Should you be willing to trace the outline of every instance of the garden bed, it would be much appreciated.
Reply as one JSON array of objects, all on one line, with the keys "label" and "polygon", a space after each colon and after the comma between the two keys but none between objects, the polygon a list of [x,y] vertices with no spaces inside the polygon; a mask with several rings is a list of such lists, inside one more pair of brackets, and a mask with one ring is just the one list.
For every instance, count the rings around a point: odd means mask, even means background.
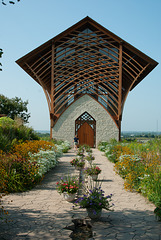
[{"label": "garden bed", "polygon": [[161,206],[161,139],[155,139],[146,143],[140,143],[134,142],[130,143],[124,142],[116,142],[114,139],[109,142],[101,142],[99,145],[99,150],[103,151],[109,160],[116,164],[114,168],[117,173],[124,179],[124,185],[125,189],[132,191],[134,190],[142,194],[146,197],[157,206]]}]

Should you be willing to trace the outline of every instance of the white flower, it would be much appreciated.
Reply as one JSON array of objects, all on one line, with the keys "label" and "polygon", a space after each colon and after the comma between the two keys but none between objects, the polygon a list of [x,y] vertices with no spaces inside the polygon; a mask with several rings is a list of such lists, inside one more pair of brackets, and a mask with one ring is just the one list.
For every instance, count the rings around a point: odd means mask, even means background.
[{"label": "white flower", "polygon": [[55,143],[56,151],[55,148],[53,148],[50,150],[39,149],[41,150],[37,153],[31,154],[33,153],[29,153],[30,159],[30,163],[35,163],[35,161],[38,168],[38,176],[42,176],[51,169],[55,167],[58,163],[58,158],[60,158],[61,157],[63,153],[63,149],[66,148],[70,148],[70,146],[69,142],[65,141],[60,145],[56,145]]}]

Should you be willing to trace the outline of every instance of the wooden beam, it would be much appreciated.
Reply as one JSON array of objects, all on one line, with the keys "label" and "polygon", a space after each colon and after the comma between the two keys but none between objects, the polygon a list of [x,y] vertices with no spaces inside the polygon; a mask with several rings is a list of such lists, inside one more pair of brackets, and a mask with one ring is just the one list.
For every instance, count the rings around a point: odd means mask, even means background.
[{"label": "wooden beam", "polygon": [[54,123],[54,115],[55,109],[54,104],[55,106],[54,101],[55,103],[54,98],[54,61],[55,49],[55,45],[53,41],[52,42],[52,50],[51,59],[52,57],[51,61],[52,65],[51,63],[51,105],[50,120],[50,138],[51,140],[53,136],[52,135],[52,131]]},{"label": "wooden beam", "polygon": [[30,68],[30,70],[36,79],[42,87],[46,97],[48,105],[49,111],[49,115],[50,113],[51,105],[51,101],[49,93],[46,89],[46,87],[43,82],[42,80],[41,82],[41,80],[33,70],[27,62],[25,62],[25,63],[28,68],[29,70]]},{"label": "wooden beam", "polygon": [[121,139],[121,124],[122,108],[122,42],[120,42],[119,55],[119,86],[118,101],[118,118],[119,134],[119,142]]}]

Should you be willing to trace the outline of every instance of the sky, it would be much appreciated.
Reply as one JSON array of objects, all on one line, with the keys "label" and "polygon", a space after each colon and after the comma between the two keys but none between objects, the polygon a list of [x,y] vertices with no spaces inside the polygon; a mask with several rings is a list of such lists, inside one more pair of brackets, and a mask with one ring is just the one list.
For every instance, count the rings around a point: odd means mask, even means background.
[{"label": "sky", "polygon": [[141,51],[159,63],[159,65],[139,84],[130,92],[124,106],[122,122],[122,131],[161,131],[161,13],[161,0],[69,0],[22,0],[14,5],[8,4],[5,6],[0,3],[0,47],[4,52],[3,56],[0,60],[2,64],[2,70],[0,73],[0,93],[10,98],[19,97],[24,101],[29,100],[28,109],[31,114],[28,125],[36,130],[49,130],[50,126],[48,106],[43,90],[28,74],[15,63],[15,61],[76,23],[85,17],[88,16],[115,34]]}]

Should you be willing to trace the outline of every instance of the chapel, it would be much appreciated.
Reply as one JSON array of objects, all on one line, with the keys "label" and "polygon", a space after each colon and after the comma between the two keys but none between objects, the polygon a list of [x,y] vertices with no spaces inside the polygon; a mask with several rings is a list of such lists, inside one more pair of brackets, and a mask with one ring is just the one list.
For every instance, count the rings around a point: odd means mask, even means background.
[{"label": "chapel", "polygon": [[50,120],[50,134],[51,138],[68,140],[71,144],[76,133],[78,135],[80,144],[87,144],[92,147],[96,147],[100,141],[108,141],[112,139],[120,140],[121,134],[121,123],[124,105],[128,94],[157,66],[157,62],[122,39],[89,17],[88,16],[27,54],[16,61],[18,65],[32,77],[43,88],[48,104]]}]

